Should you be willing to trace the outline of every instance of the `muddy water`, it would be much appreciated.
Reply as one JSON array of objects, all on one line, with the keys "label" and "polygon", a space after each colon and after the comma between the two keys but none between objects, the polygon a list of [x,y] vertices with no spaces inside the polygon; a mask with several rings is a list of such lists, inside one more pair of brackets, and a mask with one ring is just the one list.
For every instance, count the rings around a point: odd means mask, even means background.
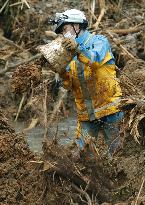
[{"label": "muddy water", "polygon": [[[60,143],[61,144],[66,145],[71,144],[75,135],[76,124],[76,120],[75,117],[70,117],[68,118],[63,120],[57,124],[54,124],[53,127],[49,128],[49,132],[51,137],[57,134],[57,137]],[[30,130],[25,134],[26,136],[27,141],[31,150],[35,152],[41,152],[42,150],[42,142],[44,134],[44,128],[38,126]],[[14,122],[12,123],[16,131],[16,133],[22,133],[24,128],[26,128],[26,127],[25,123],[21,122],[18,122],[14,123]],[[58,128],[57,127],[58,124]],[[58,129],[58,131],[56,130]]]}]

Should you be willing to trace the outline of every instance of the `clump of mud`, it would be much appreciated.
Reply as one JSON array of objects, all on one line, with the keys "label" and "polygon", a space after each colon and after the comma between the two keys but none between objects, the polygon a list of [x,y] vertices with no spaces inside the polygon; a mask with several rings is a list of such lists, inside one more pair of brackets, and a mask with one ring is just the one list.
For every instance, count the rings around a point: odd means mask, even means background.
[{"label": "clump of mud", "polygon": [[30,88],[35,87],[41,82],[42,76],[40,67],[39,67],[35,64],[30,64],[26,65],[22,65],[18,66],[12,76],[12,83],[11,81],[12,92],[14,92],[16,94],[21,94],[30,90]]},{"label": "clump of mud", "polygon": [[30,205],[35,204],[42,204],[39,199],[41,195],[42,191],[42,177],[38,170],[34,168],[30,162],[31,160],[35,160],[35,156],[31,153],[26,142],[26,140],[23,135],[19,135],[15,134],[15,132],[8,123],[6,118],[5,118],[0,110],[0,171],[1,175],[0,186],[1,191],[0,192],[0,204],[6,205],[13,204],[11,205],[28,204]]},{"label": "clump of mud", "polygon": [[120,77],[120,81],[122,86],[123,94],[125,96],[138,95],[144,97],[145,95],[145,61],[144,61],[140,59],[136,60],[130,60],[126,63],[125,67],[124,67]]}]

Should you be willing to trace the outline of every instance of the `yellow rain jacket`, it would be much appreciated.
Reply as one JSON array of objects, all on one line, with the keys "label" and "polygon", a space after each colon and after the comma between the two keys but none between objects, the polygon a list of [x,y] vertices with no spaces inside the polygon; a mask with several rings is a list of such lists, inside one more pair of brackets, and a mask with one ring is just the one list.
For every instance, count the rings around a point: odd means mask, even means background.
[{"label": "yellow rain jacket", "polygon": [[72,90],[74,94],[78,117],[78,121],[92,121],[111,114],[118,112],[120,110],[116,107],[119,103],[121,95],[121,90],[118,81],[116,77],[116,68],[113,55],[111,51],[109,43],[106,37],[102,35],[92,35],[86,30],[82,35],[75,39],[80,46],[81,53],[73,59],[66,69],[66,71],[62,77],[64,81],[64,88]]}]

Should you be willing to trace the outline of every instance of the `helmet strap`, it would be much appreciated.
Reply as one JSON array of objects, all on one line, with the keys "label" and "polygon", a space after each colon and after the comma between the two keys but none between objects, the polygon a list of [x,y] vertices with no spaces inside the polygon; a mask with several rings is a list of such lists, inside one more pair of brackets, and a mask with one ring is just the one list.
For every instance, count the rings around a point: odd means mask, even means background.
[{"label": "helmet strap", "polygon": [[75,32],[76,36],[77,39],[79,34],[81,30],[80,28],[78,32],[77,32],[74,26],[74,24],[72,24],[72,26]]}]

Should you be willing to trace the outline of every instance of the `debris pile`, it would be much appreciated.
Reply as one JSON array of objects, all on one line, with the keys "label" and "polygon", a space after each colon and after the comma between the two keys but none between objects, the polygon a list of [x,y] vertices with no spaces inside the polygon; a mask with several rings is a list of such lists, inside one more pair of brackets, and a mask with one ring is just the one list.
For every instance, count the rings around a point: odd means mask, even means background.
[{"label": "debris pile", "polygon": [[[41,56],[36,49],[38,45],[42,45],[46,44],[52,40],[45,35],[45,31],[53,28],[46,23],[56,12],[72,8],[84,10],[89,20],[89,31],[95,34],[105,34],[110,40],[117,65],[121,71],[120,78],[124,99],[120,106],[126,112],[126,116],[124,120],[122,136],[122,149],[118,151],[111,161],[105,154],[95,153],[96,155],[92,157],[92,153],[79,153],[77,147],[65,147],[60,145],[55,134],[53,140],[48,139],[45,134],[43,145],[43,155],[41,158],[33,154],[29,149],[25,136],[15,133],[0,110],[0,165],[1,180],[0,203],[4,205],[21,205],[25,204],[32,205],[39,205],[43,204],[47,205],[82,204],[96,205],[104,203],[116,204],[117,203],[122,203],[134,205],[141,205],[145,204],[145,165],[145,76],[145,34],[144,13],[144,0],[126,1],[98,0],[98,5],[95,0],[86,1],[80,0],[79,6],[77,1],[72,0],[68,1],[23,1],[16,3],[12,0],[0,1],[0,17],[2,20],[0,23],[1,28],[0,33],[0,76],[2,77],[0,83],[1,106],[8,114],[15,115],[19,101],[20,103],[15,120],[20,113],[22,122],[27,120],[30,113],[31,124],[27,129],[32,129],[38,122],[44,127],[47,134],[50,119],[51,123],[57,115],[56,113],[63,104],[62,100],[55,104],[58,93],[59,84],[55,73],[51,71],[49,65],[43,62],[43,65],[36,62]],[[15,97],[12,96],[11,91]]]},{"label": "debris pile", "polygon": [[36,157],[30,151],[27,144],[26,140],[23,135],[17,135],[12,127],[8,124],[7,120],[4,116],[0,110],[0,161],[1,167],[0,165],[1,180],[0,185],[1,189],[0,196],[0,203],[3,204],[41,204],[41,202],[39,202],[39,198],[41,195],[43,189],[42,182],[42,177],[38,170],[29,162],[35,160]]},{"label": "debris pile", "polygon": [[12,76],[12,83],[11,81],[12,91],[13,93],[21,95],[22,94],[25,92],[29,93],[28,92],[39,84],[41,84],[40,83],[42,79],[41,68],[39,67],[35,64],[30,64],[26,65],[22,65],[18,66]]},{"label": "debris pile", "polygon": [[123,128],[127,130],[129,129],[131,134],[137,142],[141,141],[143,144],[145,141],[145,71],[144,66],[145,68],[145,63],[143,60],[139,60],[135,61],[131,60],[130,61],[129,60],[121,73],[120,80],[124,98],[128,98],[127,99],[122,101],[124,110],[128,110],[128,111],[125,117],[126,126]]}]

